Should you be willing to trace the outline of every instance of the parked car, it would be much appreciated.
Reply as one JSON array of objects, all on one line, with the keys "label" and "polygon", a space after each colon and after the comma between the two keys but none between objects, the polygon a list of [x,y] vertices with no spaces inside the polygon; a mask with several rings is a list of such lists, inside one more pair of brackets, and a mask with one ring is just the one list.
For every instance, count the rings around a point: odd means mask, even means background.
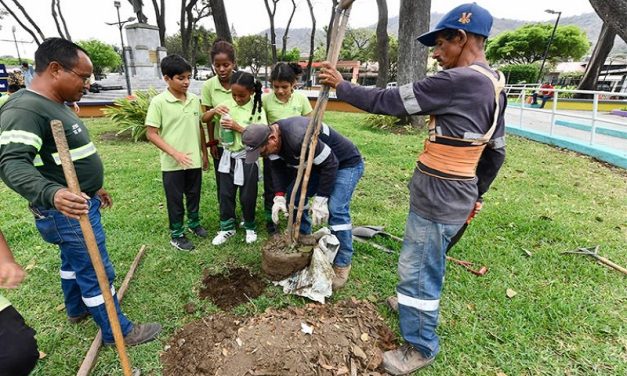
[{"label": "parked car", "polygon": [[397,86],[397,82],[388,82],[386,86],[386,88],[396,88]]}]

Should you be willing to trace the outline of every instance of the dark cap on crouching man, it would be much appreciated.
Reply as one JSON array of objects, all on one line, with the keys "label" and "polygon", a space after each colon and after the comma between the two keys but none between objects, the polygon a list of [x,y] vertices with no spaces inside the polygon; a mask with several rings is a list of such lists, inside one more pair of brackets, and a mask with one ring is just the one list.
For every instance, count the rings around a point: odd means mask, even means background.
[{"label": "dark cap on crouching man", "polygon": [[[344,286],[349,277],[353,252],[350,204],[354,190],[363,173],[364,163],[357,147],[349,140],[324,123],[315,150],[312,172],[309,182],[307,194],[307,203],[312,196],[311,214],[314,225],[323,224],[328,220],[330,229],[340,242],[340,248],[335,258],[333,267],[335,274],[333,289],[338,289]],[[274,203],[272,209],[272,220],[278,224],[280,212],[287,213],[286,194],[290,194],[295,180],[301,148],[307,126],[310,120],[306,117],[293,117],[277,121],[269,126],[263,125],[249,125],[242,134],[242,141],[247,147],[246,163],[254,163],[260,155],[269,159],[274,190]],[[300,228],[300,234],[311,234],[312,226],[308,211],[305,209]]]},{"label": "dark cap on crouching man", "polygon": [[401,348],[384,353],[384,369],[394,375],[407,374],[431,364],[439,351],[439,340],[435,331],[438,322],[440,298],[444,279],[446,249],[450,242],[481,207],[482,198],[497,175],[505,157],[504,124],[505,95],[502,89],[504,82],[503,75],[490,69],[484,54],[484,44],[492,25],[492,17],[488,11],[474,3],[459,5],[446,14],[433,30],[417,38],[422,44],[433,47],[432,57],[437,60],[443,70],[430,77],[393,89],[369,89],[345,82],[335,68],[325,62],[320,77],[321,82],[336,88],[337,98],[369,112],[399,116],[414,115],[430,115],[429,134],[424,150],[419,156],[410,185],[410,210],[406,224],[405,237],[398,264],[399,281],[396,299],[389,300],[398,308],[401,333],[406,343]]}]

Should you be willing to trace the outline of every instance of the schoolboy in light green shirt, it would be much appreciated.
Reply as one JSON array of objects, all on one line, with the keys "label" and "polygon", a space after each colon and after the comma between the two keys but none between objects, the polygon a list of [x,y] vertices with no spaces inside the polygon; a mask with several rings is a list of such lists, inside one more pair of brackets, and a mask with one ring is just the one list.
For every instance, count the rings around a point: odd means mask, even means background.
[{"label": "schoolboy in light green shirt", "polygon": [[201,118],[201,109],[199,97],[188,91],[192,69],[189,63],[179,55],[169,55],[161,61],[161,70],[168,87],[165,91],[154,97],[150,103],[145,123],[147,127],[147,139],[161,150],[161,166],[163,183],[166,197],[171,238],[170,244],[180,250],[191,251],[195,247],[184,235],[184,220],[185,208],[183,204],[183,196],[185,196],[189,230],[196,235],[203,238],[208,236],[207,232],[200,224],[199,210],[202,176],[201,168],[207,170],[208,160]]},{"label": "schoolboy in light green shirt", "polygon": [[241,133],[251,123],[266,124],[266,116],[261,103],[261,84],[249,73],[239,71],[232,74],[231,81],[232,99],[216,107],[217,114],[221,117],[220,127],[221,132],[230,131],[234,134],[232,144],[228,145],[224,143],[227,139],[223,133],[221,138],[224,146],[224,151],[218,167],[220,183],[219,201],[220,209],[220,230],[211,243],[218,246],[224,243],[235,234],[235,201],[237,190],[240,189],[240,201],[246,235],[246,243],[254,243],[257,239],[255,217],[255,210],[258,187],[258,167],[256,163],[250,164],[244,164],[246,151],[241,141]]}]

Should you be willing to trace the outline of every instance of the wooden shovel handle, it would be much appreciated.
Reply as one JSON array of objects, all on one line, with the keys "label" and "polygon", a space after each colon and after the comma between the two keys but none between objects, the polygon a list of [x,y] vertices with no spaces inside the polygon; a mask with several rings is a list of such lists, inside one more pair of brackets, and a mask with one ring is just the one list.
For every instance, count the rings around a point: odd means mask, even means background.
[{"label": "wooden shovel handle", "polygon": [[[100,289],[104,299],[107,314],[112,330],[116,346],[122,367],[125,376],[131,376],[131,366],[126,351],[124,340],[109,283],[93,231],[88,215],[81,215],[79,221],[90,259],[95,270]],[[80,196],[81,191],[69,149],[62,122],[58,120],[52,120],[50,123],[53,135],[66,180],[70,191]]]}]

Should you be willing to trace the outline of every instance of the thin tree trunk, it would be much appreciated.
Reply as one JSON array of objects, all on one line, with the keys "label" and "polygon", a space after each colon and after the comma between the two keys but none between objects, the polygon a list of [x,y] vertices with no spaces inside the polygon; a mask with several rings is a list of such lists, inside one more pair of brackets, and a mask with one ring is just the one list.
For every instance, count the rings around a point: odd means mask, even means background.
[{"label": "thin tree trunk", "polygon": [[25,10],[23,6],[20,4],[18,0],[13,0],[14,4],[18,7],[23,14],[26,19],[30,22],[33,27],[37,32],[41,38],[42,42],[45,38],[46,39],[40,28],[37,25]]},{"label": "thin tree trunk", "polygon": [[376,36],[377,42],[376,49],[378,65],[378,75],[376,83],[376,87],[385,88],[388,82],[389,68],[389,37],[387,31],[388,18],[387,1],[385,0],[377,0],[378,14],[378,22],[376,32]]},{"label": "thin tree trunk", "polygon": [[160,6],[156,0],[152,0],[157,26],[159,29],[160,46],[165,46],[166,27],[165,22],[165,0],[160,0]]},{"label": "thin tree trunk", "polygon": [[217,37],[225,40],[232,44],[233,41],[232,36],[228,19],[226,11],[223,0],[211,0],[210,3]]},{"label": "thin tree trunk", "polygon": [[57,0],[52,0],[51,3],[51,14],[60,37],[66,39],[66,37],[63,32],[61,28],[60,24],[57,18],[56,5]]},{"label": "thin tree trunk", "polygon": [[65,31],[65,36],[66,34],[67,39],[71,41],[72,39],[68,29],[67,24],[63,15],[60,4],[60,0],[57,0],[57,8],[59,16],[59,17],[61,20],[62,25]]},{"label": "thin tree trunk", "polygon": [[331,40],[332,28],[335,18],[335,10],[339,2],[339,0],[332,0],[331,16],[330,19],[328,26],[326,40],[327,40],[326,49],[327,54],[329,53],[328,52]]},{"label": "thin tree trunk", "polygon": [[[22,19],[18,17],[12,9],[7,6],[4,0],[0,0],[0,3],[5,9],[15,20],[23,29],[31,35],[38,46],[40,45],[42,41],[38,38],[34,31],[22,22]],[[42,38],[42,40],[44,39],[46,38]]]},{"label": "thin tree trunk", "polygon": [[[596,90],[597,80],[604,63],[612,48],[615,40],[616,33],[608,23],[604,22],[591,57],[586,67],[586,70],[578,87],[577,90]],[[581,94],[579,93],[574,96],[577,98],[591,98],[591,94]]]},{"label": "thin tree trunk", "polygon": [[285,57],[287,46],[287,44],[288,34],[293,17],[296,10],[296,5],[295,0],[292,0],[292,4],[293,6],[292,11],[288,20],[287,25],[282,38],[282,47],[281,60],[285,61]]},{"label": "thin tree trunk", "polygon": [[[431,0],[416,1],[412,0],[400,0],[398,43],[399,47],[398,68],[397,80],[399,86],[425,78],[428,53],[428,48],[419,43],[416,39],[418,36],[429,30]],[[413,126],[418,127],[424,126],[423,116],[411,116],[409,120]]]},{"label": "thin tree trunk", "polygon": [[276,38],[275,25],[275,19],[274,19],[276,12],[276,8],[278,0],[271,0],[273,4],[273,9],[271,10],[269,5],[268,0],[264,0],[264,1],[269,19],[270,25],[270,36],[272,56],[272,61],[273,65],[277,63],[278,59],[277,54]]},{"label": "thin tree trunk", "polygon": [[616,32],[620,36],[623,41],[627,42],[627,0],[590,0],[591,4],[598,16]]},{"label": "thin tree trunk", "polygon": [[308,62],[305,74],[306,74],[306,78],[305,83],[307,87],[311,87],[311,77],[313,60],[314,56],[315,46],[316,21],[314,13],[313,6],[311,0],[307,0],[308,8],[309,6],[310,15],[312,22],[312,30],[310,36],[310,46]]}]

